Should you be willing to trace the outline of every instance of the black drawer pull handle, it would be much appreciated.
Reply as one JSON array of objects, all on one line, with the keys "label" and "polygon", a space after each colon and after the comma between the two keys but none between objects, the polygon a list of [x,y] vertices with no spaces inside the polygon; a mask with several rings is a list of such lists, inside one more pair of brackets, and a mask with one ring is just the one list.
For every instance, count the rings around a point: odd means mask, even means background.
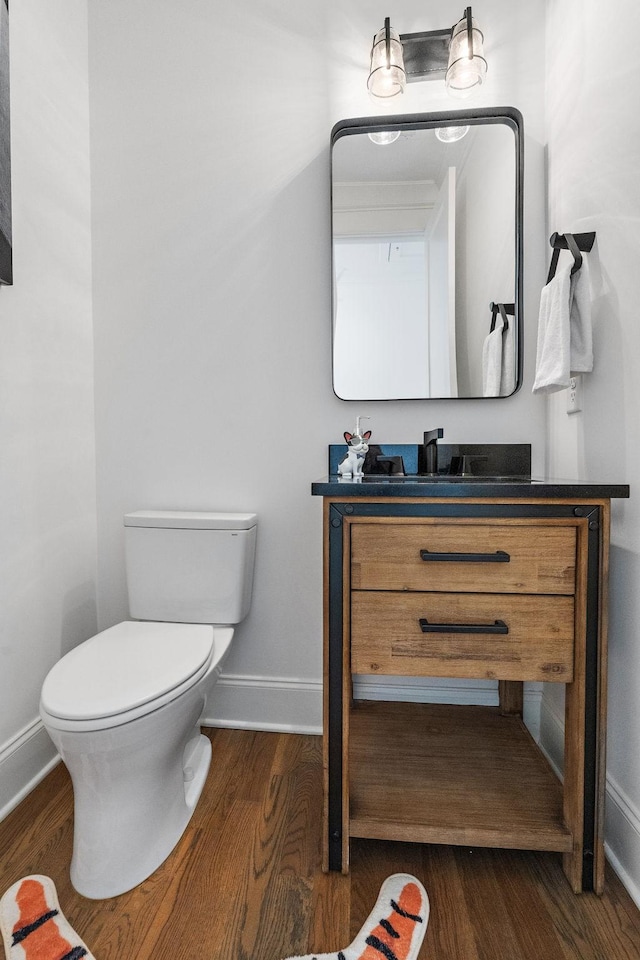
[{"label": "black drawer pull handle", "polygon": [[432,552],[423,548],[420,552],[421,559],[424,561],[457,562],[476,562],[480,563],[491,562],[510,562],[510,555],[504,551],[498,550],[494,553],[489,554],[483,553],[448,552],[444,553]]},{"label": "black drawer pull handle", "polygon": [[508,634],[509,630],[508,625],[502,620],[495,620],[493,624],[466,624],[444,623],[431,623],[425,618],[420,618],[419,623],[422,633],[444,633],[489,634]]}]

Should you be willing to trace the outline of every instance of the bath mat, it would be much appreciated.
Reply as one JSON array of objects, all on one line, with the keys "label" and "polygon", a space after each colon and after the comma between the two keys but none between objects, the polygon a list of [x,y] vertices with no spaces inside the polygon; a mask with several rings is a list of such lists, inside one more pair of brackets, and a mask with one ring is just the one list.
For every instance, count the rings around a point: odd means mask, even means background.
[{"label": "bath mat", "polygon": [[86,946],[69,924],[61,912],[54,883],[49,877],[33,874],[18,881],[0,898],[0,925],[7,960],[81,960],[96,960]]},{"label": "bath mat", "polygon": [[381,888],[376,904],[364,925],[351,945],[335,952],[320,954],[310,954],[303,957],[292,957],[287,960],[416,960],[426,931],[429,915],[429,902],[424,886],[414,877],[407,874],[395,874],[386,879]]}]

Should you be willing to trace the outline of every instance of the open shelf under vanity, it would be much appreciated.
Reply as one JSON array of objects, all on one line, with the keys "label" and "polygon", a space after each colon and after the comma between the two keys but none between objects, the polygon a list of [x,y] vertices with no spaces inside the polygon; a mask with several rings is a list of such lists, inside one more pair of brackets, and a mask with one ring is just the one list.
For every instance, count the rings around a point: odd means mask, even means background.
[{"label": "open shelf under vanity", "polygon": [[350,714],[349,751],[349,836],[429,843],[544,850],[571,851],[572,838],[563,821],[563,787],[519,716],[502,716],[499,707],[369,701],[355,701]]}]

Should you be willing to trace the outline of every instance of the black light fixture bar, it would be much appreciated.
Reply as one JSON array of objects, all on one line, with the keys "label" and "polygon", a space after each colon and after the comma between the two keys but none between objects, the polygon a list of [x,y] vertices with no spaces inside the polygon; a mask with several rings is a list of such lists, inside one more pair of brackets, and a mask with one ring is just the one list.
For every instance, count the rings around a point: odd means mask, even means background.
[{"label": "black light fixture bar", "polygon": [[407,34],[401,34],[400,39],[403,49],[404,63],[407,82],[444,79],[448,65],[449,53],[449,47],[453,28],[448,29]]},{"label": "black light fixture bar", "polygon": [[391,62],[391,49],[390,26],[390,17],[386,17],[384,22],[385,36],[386,69],[389,70]]},{"label": "black light fixture bar", "polygon": [[467,24],[468,54],[468,58],[473,60],[473,56],[474,44],[473,46],[472,9],[469,5],[465,10],[464,16],[465,16]]},{"label": "black light fixture bar", "polygon": [[[449,59],[449,49],[453,28],[409,34],[399,34],[403,49],[404,63],[407,82],[413,82],[444,79],[447,70]],[[469,53],[469,58],[473,60],[472,7],[467,6],[462,17],[466,19]],[[386,27],[389,20],[385,20]]]}]

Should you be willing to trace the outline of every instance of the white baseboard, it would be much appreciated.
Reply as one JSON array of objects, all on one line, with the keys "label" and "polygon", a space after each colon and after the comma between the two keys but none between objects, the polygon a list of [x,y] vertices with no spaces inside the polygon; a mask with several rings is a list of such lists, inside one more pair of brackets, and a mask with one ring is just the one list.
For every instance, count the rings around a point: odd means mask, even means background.
[{"label": "white baseboard", "polygon": [[[354,695],[356,699],[417,702],[426,703],[474,704],[490,706],[498,706],[498,687],[495,681],[456,680],[439,678],[389,677],[357,676],[354,679]],[[536,742],[539,736],[539,722],[542,687],[539,683],[525,684],[523,719]]]},{"label": "white baseboard", "polygon": [[209,699],[201,722],[204,726],[312,734],[320,735],[322,731],[322,682],[297,678],[262,677],[230,674],[219,678]]},{"label": "white baseboard", "polygon": [[[606,776],[605,822],[605,849],[606,857],[637,906],[640,908],[640,811],[610,774]],[[562,776],[564,752],[564,719],[543,697],[541,709],[541,746],[547,757],[559,776]]]},{"label": "white baseboard", "polygon": [[640,908],[640,812],[616,782],[609,776],[607,782],[605,817],[605,849],[608,860],[637,906]]},{"label": "white baseboard", "polygon": [[[223,675],[218,680],[206,708],[202,723],[206,726],[316,734],[322,734],[322,681],[294,678],[265,677],[238,675]],[[489,682],[457,681],[427,678],[379,677],[355,676],[353,687],[355,699],[398,701],[498,705],[497,684]],[[541,690],[539,683],[525,687],[524,718],[534,738],[538,739]]]},{"label": "white baseboard", "polygon": [[552,704],[546,698],[542,696],[540,715],[540,747],[558,776],[562,781],[563,777],[564,751],[564,716],[559,714]]},{"label": "white baseboard", "polygon": [[382,676],[356,675],[353,679],[354,699],[427,703],[444,703],[498,705],[497,683],[483,682],[420,677]]},{"label": "white baseboard", "polygon": [[37,785],[61,760],[43,726],[42,721],[38,718],[26,726],[0,749],[0,821],[4,819]]}]

